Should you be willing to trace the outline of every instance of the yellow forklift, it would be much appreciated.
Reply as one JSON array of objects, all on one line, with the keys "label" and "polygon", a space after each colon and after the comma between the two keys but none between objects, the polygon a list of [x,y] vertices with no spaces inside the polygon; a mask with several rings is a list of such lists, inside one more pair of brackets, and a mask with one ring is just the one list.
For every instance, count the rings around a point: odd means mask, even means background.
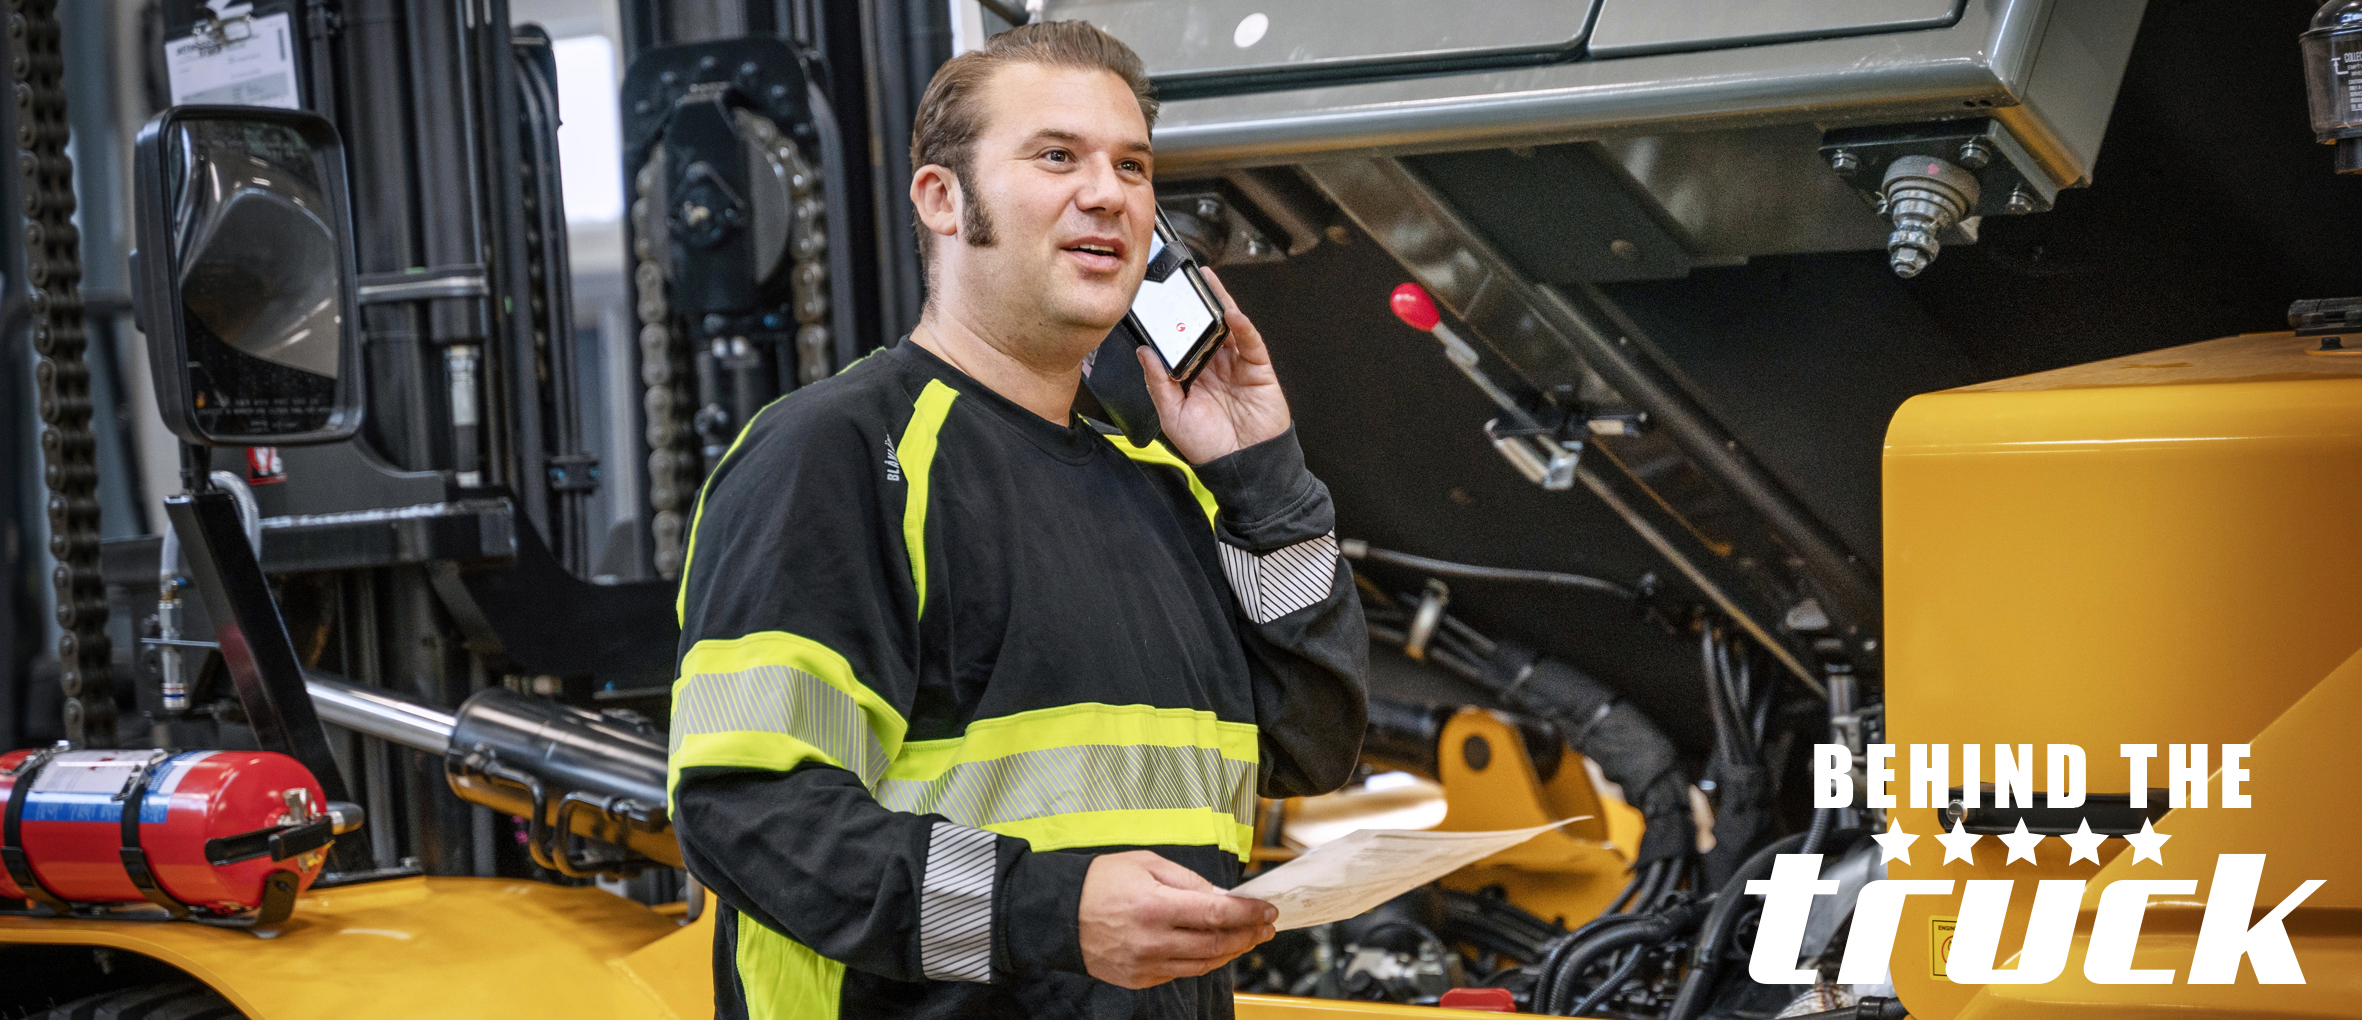
[{"label": "yellow forklift", "polygon": [[[2325,806],[2356,781],[2362,543],[2338,522],[2362,490],[2362,301],[2344,301],[2362,245],[2319,224],[2362,213],[2337,170],[2362,170],[2362,111],[2337,112],[2355,13],[2098,0],[1646,4],[1309,0],[1282,10],[1243,0],[625,0],[584,6],[515,0],[10,1],[6,47],[17,101],[0,107],[22,173],[0,178],[6,440],[25,453],[0,548],[13,581],[0,600],[0,1019],[470,1015],[699,1017],[711,1014],[714,901],[684,871],[663,805],[676,578],[695,487],[755,409],[902,336],[920,308],[901,141],[932,68],[995,29],[1034,19],[1090,19],[1139,50],[1167,103],[1158,131],[1160,204],[1269,333],[1309,457],[1336,494],[1376,648],[1364,770],[1338,795],[1261,805],[1252,867],[1273,865],[1360,825],[1487,831],[1589,816],[1348,921],[1285,934],[1232,965],[1244,1018],[1452,1015],[1455,1008],[1623,1018],[2362,1016],[2346,858]],[[1837,981],[1854,898],[1876,879],[2088,881],[2066,975],[2042,985],[1959,984],[1944,976],[1960,896],[1907,899],[1885,981]],[[2189,984],[2204,898],[2154,896],[2134,961],[2175,981],[2109,986],[2082,977],[2100,894],[2117,879],[2207,882],[2218,854],[2266,853],[2259,905],[2327,878],[2284,922],[2307,984]],[[2052,744],[2090,749],[2089,810],[1810,804],[1813,745],[1842,747],[1859,789],[1873,745]],[[2135,808],[2116,744],[2249,745],[2248,809]],[[1794,983],[1749,975],[1761,899],[1744,889],[1803,853],[1840,889],[1813,907]],[[611,219],[571,217],[570,126],[612,103]],[[1883,858],[1872,834],[2041,834],[2034,860]],[[2123,835],[2168,834],[2163,863],[2136,862]],[[2095,859],[2066,859],[2078,822],[2106,837]],[[2026,940],[2030,896],[2019,891],[2000,945]],[[592,98],[563,87],[595,51]]]}]

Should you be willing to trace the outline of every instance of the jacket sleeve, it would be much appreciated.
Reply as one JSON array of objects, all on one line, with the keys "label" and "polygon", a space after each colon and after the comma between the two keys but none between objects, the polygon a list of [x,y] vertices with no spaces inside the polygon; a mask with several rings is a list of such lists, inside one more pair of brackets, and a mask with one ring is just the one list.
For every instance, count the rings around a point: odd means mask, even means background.
[{"label": "jacket sleeve", "polygon": [[1196,467],[1196,474],[1220,506],[1216,535],[1223,570],[1243,617],[1261,739],[1261,793],[1274,797],[1313,795],[1337,789],[1352,776],[1366,725],[1368,636],[1351,570],[1338,553],[1334,507],[1327,487],[1308,471],[1293,427],[1282,435]]},{"label": "jacket sleeve", "polygon": [[889,456],[894,441],[851,422],[766,422],[759,417],[711,480],[699,504],[680,605],[683,634],[670,737],[672,812],[688,868],[726,907],[831,959],[891,980],[982,980],[1046,968],[1081,970],[1074,909],[1088,857],[1029,851],[1023,841],[880,805],[871,792],[902,745],[918,682],[915,662],[917,589],[905,550],[903,467]]}]

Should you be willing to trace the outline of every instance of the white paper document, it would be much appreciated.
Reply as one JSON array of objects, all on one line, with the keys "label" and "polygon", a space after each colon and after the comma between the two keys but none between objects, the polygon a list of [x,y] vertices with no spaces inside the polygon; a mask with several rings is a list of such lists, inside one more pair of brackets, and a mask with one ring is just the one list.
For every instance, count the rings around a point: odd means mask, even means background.
[{"label": "white paper document", "polygon": [[165,45],[167,80],[174,105],[197,104],[245,105],[300,109],[294,60],[290,45],[291,23],[288,13],[253,18],[249,16],[234,16],[223,21],[219,34],[205,33],[172,40]]},{"label": "white paper document", "polygon": [[1528,840],[1545,831],[1590,817],[1581,816],[1525,829],[1473,832],[1366,829],[1332,840],[1229,891],[1231,895],[1265,900],[1278,908],[1277,930],[1290,930],[1355,917],[1403,893]]}]

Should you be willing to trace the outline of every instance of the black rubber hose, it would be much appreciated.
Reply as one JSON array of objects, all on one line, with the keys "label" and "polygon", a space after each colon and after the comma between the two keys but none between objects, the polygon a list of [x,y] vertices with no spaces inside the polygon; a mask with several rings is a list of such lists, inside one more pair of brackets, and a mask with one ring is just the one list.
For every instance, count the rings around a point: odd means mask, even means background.
[{"label": "black rubber hose", "polygon": [[1389,564],[1438,576],[1519,583],[1533,583],[1562,588],[1597,591],[1628,600],[1637,599],[1638,593],[1627,586],[1600,578],[1568,573],[1525,569],[1490,567],[1454,562],[1372,547],[1359,540],[1347,539],[1340,542],[1340,552],[1348,558]]},{"label": "black rubber hose", "polygon": [[1647,954],[1647,947],[1636,947],[1626,959],[1590,992],[1570,1009],[1568,1015],[1580,1017],[1588,1014],[1600,1005],[1637,971]]},{"label": "black rubber hose", "polygon": [[[1537,976],[1533,997],[1537,1009],[1548,1000],[1549,994],[1556,987],[1560,964],[1589,940],[1610,930],[1644,920],[1645,913],[1609,913],[1584,924],[1565,936],[1550,943],[1533,966]],[[1650,865],[1651,872],[1668,864]]]},{"label": "black rubber hose", "polygon": [[1877,997],[1865,997],[1852,1007],[1794,1015],[1785,1020],[1906,1020],[1909,1016],[1907,1009],[1896,999]]},{"label": "black rubber hose", "polygon": [[1834,830],[1841,808],[1820,808],[1815,811],[1800,852],[1807,854],[1819,854],[1826,848],[1829,836]]},{"label": "black rubber hose", "polygon": [[1795,833],[1769,844],[1741,865],[1713,897],[1713,906],[1701,928],[1693,950],[1691,964],[1665,1020],[1689,1020],[1701,1012],[1714,983],[1725,941],[1745,899],[1744,886],[1747,881],[1767,877],[1780,854],[1797,852],[1809,834]]},{"label": "black rubber hose", "polygon": [[1581,947],[1568,953],[1559,966],[1559,973],[1551,988],[1545,1011],[1552,1015],[1566,1015],[1575,1002],[1574,990],[1582,972],[1599,957],[1622,947],[1664,942],[1698,922],[1703,909],[1696,901],[1680,900],[1658,912],[1640,916],[1633,923],[1620,925],[1589,940]]},{"label": "black rubber hose", "polygon": [[1695,852],[1696,831],[1689,800],[1690,780],[1671,741],[1638,708],[1623,700],[1613,688],[1558,660],[1537,655],[1533,650],[1510,642],[1499,642],[1485,669],[1492,675],[1484,681],[1508,709],[1547,720],[1556,725],[1570,747],[1597,763],[1607,778],[1621,786],[1627,802],[1642,812],[1646,822],[1635,859],[1636,866],[1681,858]]}]

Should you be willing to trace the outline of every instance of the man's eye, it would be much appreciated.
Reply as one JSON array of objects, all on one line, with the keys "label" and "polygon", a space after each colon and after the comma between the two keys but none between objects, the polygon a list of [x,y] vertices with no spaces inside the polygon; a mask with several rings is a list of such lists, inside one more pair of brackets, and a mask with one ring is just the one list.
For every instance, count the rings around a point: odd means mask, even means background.
[{"label": "man's eye", "polygon": [[1121,165],[1122,169],[1131,173],[1146,173],[1145,165],[1136,160],[1125,160]]},{"label": "man's eye", "polygon": [[1072,160],[1071,152],[1061,149],[1052,149],[1044,152],[1042,158],[1054,162],[1064,163]]}]

